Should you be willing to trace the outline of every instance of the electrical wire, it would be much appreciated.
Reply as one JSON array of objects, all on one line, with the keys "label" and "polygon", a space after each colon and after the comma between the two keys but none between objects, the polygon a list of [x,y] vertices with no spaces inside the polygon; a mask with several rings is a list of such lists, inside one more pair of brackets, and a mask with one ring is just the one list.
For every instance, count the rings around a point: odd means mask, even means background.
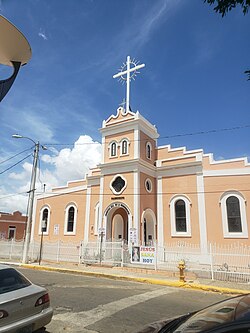
[{"label": "electrical wire", "polygon": [[6,172],[22,162],[29,157],[32,156],[32,153],[28,155],[24,158],[19,161],[13,165],[9,167],[3,171],[0,172],[0,174],[2,174]]},{"label": "electrical wire", "polygon": [[29,150],[33,148],[33,147],[26,149],[21,152],[20,152],[5,160],[1,161],[0,160],[0,165],[16,157]]},{"label": "electrical wire", "polygon": [[[180,137],[190,136],[203,135],[207,134],[223,132],[228,131],[240,130],[241,129],[250,128],[250,124],[246,124],[248,125],[237,126],[228,128],[214,129],[209,130],[205,131],[190,132],[190,133],[177,134],[162,136],[158,138],[151,138],[154,139],[159,139],[157,140],[166,139]],[[81,143],[47,143],[44,145],[49,146],[68,146],[81,145],[85,145],[102,144],[101,142],[95,141],[97,142]],[[132,140],[129,142],[137,142],[144,141],[148,141],[148,139],[139,139],[137,140]]]}]

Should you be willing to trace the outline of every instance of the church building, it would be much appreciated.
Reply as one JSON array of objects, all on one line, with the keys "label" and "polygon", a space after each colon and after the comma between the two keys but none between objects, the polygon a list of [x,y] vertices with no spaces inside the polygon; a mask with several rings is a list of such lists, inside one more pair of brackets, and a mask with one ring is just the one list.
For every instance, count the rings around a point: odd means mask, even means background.
[{"label": "church building", "polygon": [[99,241],[102,234],[104,241],[123,240],[129,244],[138,245],[157,245],[161,247],[167,244],[182,242],[198,245],[203,253],[207,253],[210,242],[225,245],[238,242],[244,245],[249,245],[250,216],[250,165],[246,158],[215,161],[212,154],[205,154],[202,149],[188,151],[185,147],[173,148],[169,145],[157,146],[158,130],[138,112],[133,112],[128,109],[128,85],[131,79],[127,77],[127,102],[126,109],[120,106],[116,113],[103,122],[100,132],[102,136],[102,156],[101,163],[89,171],[84,179],[69,181],[66,186],[52,189],[50,193],[41,194],[36,197],[34,220],[32,227],[32,239],[39,241],[44,225],[43,241],[54,242],[60,240],[66,242]]}]

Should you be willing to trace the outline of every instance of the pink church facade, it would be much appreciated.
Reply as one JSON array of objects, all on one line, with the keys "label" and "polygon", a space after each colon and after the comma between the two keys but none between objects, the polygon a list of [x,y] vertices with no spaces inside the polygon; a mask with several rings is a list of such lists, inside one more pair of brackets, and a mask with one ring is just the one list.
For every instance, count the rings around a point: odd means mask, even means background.
[{"label": "pink church facade", "polygon": [[250,182],[250,165],[245,157],[230,160],[214,161],[212,154],[205,154],[202,149],[189,151],[184,147],[172,149],[170,145],[158,147],[157,142],[159,135],[156,128],[138,112],[134,113],[119,107],[116,114],[104,121],[100,130],[102,137],[102,159],[99,165],[89,171],[84,179],[68,182],[67,186],[55,188],[50,192],[36,197],[35,212],[35,220],[32,227],[32,239],[40,240],[42,221],[45,221],[44,240],[54,242],[60,240],[67,242],[87,241],[100,241],[100,232],[104,232],[104,240],[124,240],[130,244],[139,245],[149,245],[157,243],[159,247],[178,242],[182,242],[199,245],[203,253],[207,252],[209,243],[217,243],[223,245],[239,242],[244,245],[249,245],[250,192],[248,186]]}]

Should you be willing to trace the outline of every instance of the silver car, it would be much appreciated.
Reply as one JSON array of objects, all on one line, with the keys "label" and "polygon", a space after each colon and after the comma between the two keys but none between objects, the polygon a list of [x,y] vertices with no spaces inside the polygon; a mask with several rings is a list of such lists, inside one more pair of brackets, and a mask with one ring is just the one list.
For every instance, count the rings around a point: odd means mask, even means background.
[{"label": "silver car", "polygon": [[19,272],[15,269],[6,265],[0,265],[0,332],[17,333],[28,333],[33,332],[45,326],[51,321],[53,313],[50,303],[49,295],[46,289],[36,285],[31,282]]}]

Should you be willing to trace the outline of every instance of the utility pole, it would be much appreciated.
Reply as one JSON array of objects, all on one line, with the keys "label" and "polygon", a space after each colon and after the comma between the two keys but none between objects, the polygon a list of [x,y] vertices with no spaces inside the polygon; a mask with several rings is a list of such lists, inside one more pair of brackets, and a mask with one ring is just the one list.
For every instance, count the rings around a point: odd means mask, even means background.
[{"label": "utility pole", "polygon": [[22,263],[27,263],[28,261],[28,257],[29,247],[31,236],[31,231],[33,212],[34,199],[35,191],[36,178],[38,162],[39,147],[39,143],[38,141],[35,145],[34,155],[32,173],[31,180],[31,184],[29,193],[28,208],[28,217],[27,221],[25,237],[23,253]]}]

